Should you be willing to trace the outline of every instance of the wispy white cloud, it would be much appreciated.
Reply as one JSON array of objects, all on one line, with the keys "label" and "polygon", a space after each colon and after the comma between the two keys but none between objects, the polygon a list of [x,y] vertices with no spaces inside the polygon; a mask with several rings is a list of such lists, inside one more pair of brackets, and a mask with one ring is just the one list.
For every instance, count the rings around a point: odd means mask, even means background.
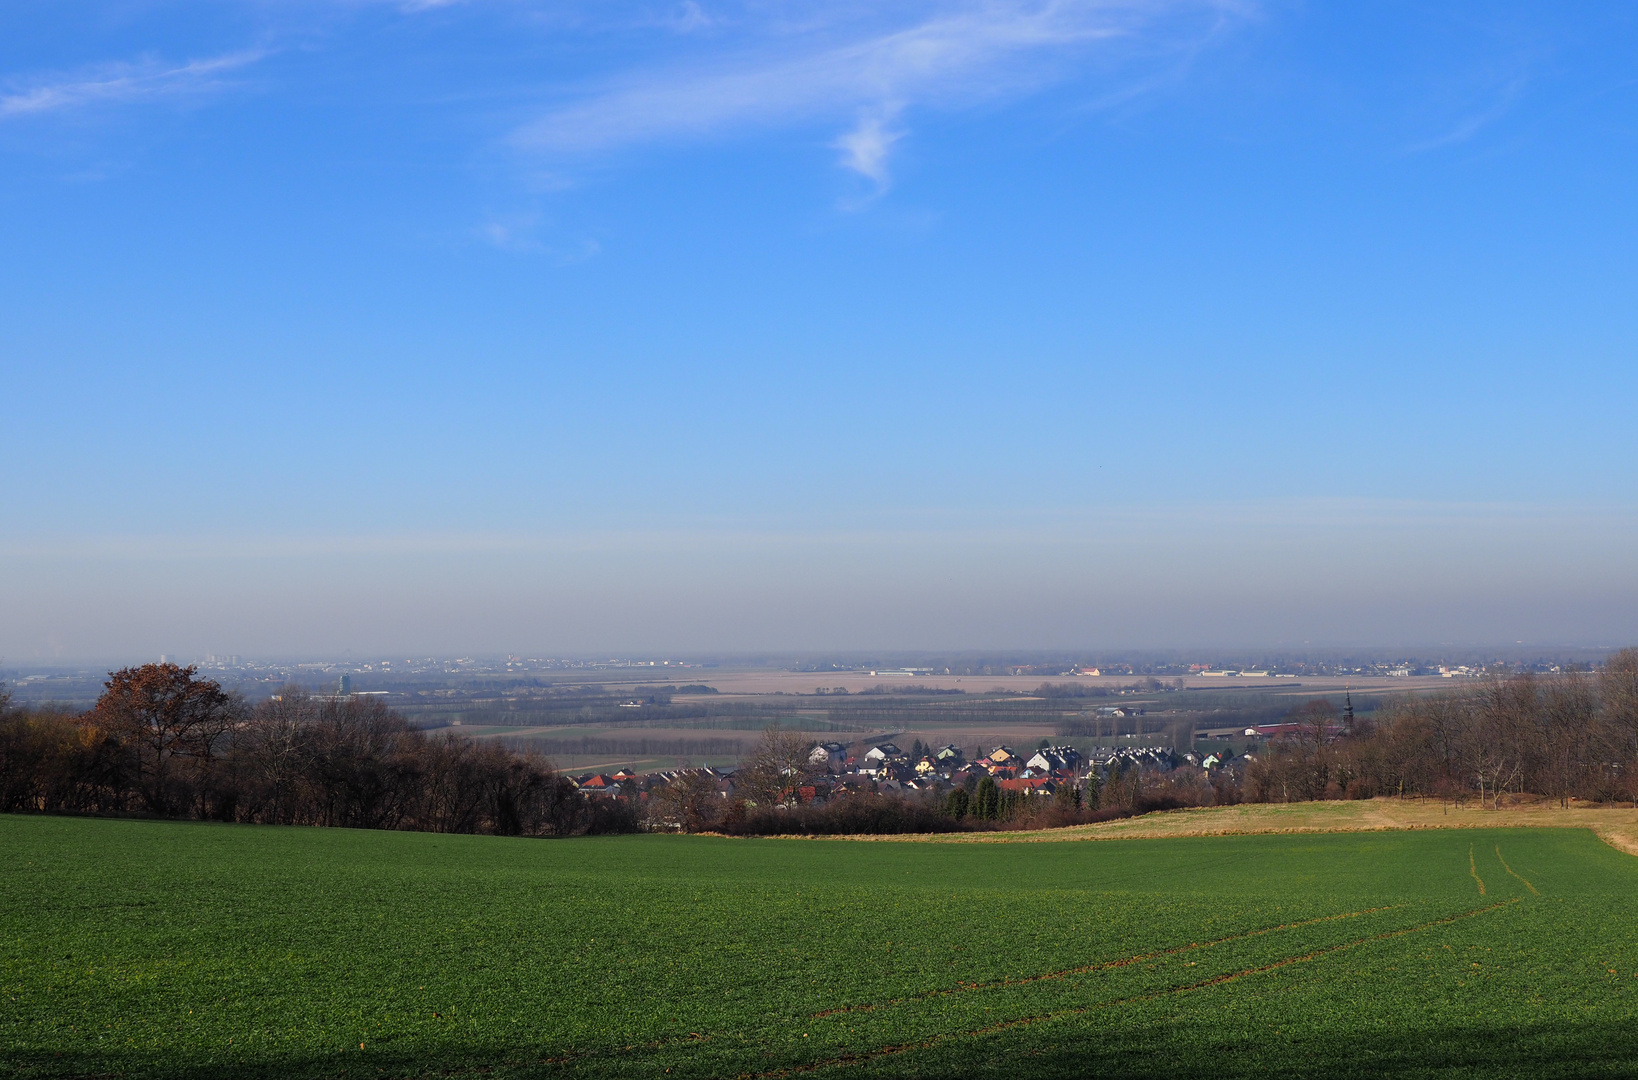
[{"label": "wispy white cloud", "polygon": [[1498,89],[1491,103],[1463,118],[1440,135],[1414,143],[1404,148],[1405,154],[1417,154],[1466,142],[1506,116],[1523,96],[1529,81],[1526,75],[1520,74]]},{"label": "wispy white cloud", "polygon": [[678,32],[689,33],[711,27],[717,21],[708,15],[696,0],[684,0],[678,11],[669,21],[669,25]]},{"label": "wispy white cloud", "polygon": [[870,114],[863,115],[854,128],[841,136],[832,146],[841,152],[841,165],[873,181],[881,188],[888,182],[887,158],[892,146],[902,137],[903,132],[892,127],[890,117],[895,110],[889,110],[889,116]]},{"label": "wispy white cloud", "polygon": [[854,118],[853,125],[834,141],[844,167],[883,185],[892,148],[906,133],[896,118],[915,109],[956,107],[1028,91],[1073,75],[1087,50],[1129,42],[1133,49],[1154,49],[1155,38],[1182,32],[1191,43],[1220,29],[1230,17],[1249,11],[1251,0],[948,0],[919,6],[919,18],[885,26],[879,16],[838,23],[818,15],[801,24],[786,5],[781,23],[739,33],[716,53],[690,65],[631,71],[547,112],[514,133],[519,147],[559,155],[583,155],[653,142],[715,136],[739,130]]},{"label": "wispy white cloud", "polygon": [[151,59],[106,65],[74,75],[38,80],[0,96],[0,118],[23,117],[96,106],[203,92],[224,84],[226,74],[259,61],[266,53],[260,50],[246,50],[176,65]]},{"label": "wispy white cloud", "polygon": [[477,237],[487,244],[504,251],[521,252],[534,252],[542,250],[543,246],[536,236],[540,221],[539,214],[528,213],[490,219],[479,226],[476,231]]},{"label": "wispy white cloud", "polygon": [[540,236],[546,225],[539,214],[532,212],[491,217],[472,231],[471,236],[481,243],[499,250],[513,253],[545,256],[559,266],[570,266],[593,259],[601,253],[601,245],[596,239],[587,238],[565,244],[561,242],[549,243]]},{"label": "wispy white cloud", "polygon": [[399,0],[398,6],[405,12],[413,13],[454,6],[467,0]]}]

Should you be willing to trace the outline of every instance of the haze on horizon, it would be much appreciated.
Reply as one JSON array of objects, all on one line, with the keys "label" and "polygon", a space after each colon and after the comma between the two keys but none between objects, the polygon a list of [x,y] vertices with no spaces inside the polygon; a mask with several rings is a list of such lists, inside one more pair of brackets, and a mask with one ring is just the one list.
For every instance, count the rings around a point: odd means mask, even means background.
[{"label": "haze on horizon", "polygon": [[60,5],[28,0],[0,10],[0,318],[8,511],[0,521],[0,653],[8,663],[171,654],[741,651],[1553,642],[1620,646],[1638,641],[1638,305],[1638,16],[1620,3],[1385,3],[1354,10],[1270,0],[906,0],[902,3],[248,0]]}]

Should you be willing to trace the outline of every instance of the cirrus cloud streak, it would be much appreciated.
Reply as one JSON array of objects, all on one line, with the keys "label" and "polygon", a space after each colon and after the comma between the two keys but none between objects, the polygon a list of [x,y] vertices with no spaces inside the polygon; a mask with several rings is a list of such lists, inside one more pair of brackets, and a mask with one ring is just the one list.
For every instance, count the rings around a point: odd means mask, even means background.
[{"label": "cirrus cloud streak", "polygon": [[254,63],[267,55],[263,50],[245,50],[180,64],[167,64],[151,58],[138,61],[103,65],[76,75],[40,80],[0,96],[0,118],[32,116],[100,105],[118,104],[154,98],[196,93],[219,87],[227,73]]},{"label": "cirrus cloud streak", "polygon": [[512,139],[521,149],[580,157],[643,144],[725,136],[740,131],[850,118],[853,126],[835,141],[843,166],[881,184],[887,180],[887,156],[904,131],[889,121],[913,108],[958,108],[1001,97],[1024,94],[1077,75],[1077,61],[1101,46],[1117,60],[1141,54],[1170,52],[1179,43],[1191,49],[1252,9],[1241,0],[969,0],[939,5],[904,25],[835,25],[818,17],[800,31],[752,27],[748,39],[687,65],[632,71],[595,87],[517,129]]}]

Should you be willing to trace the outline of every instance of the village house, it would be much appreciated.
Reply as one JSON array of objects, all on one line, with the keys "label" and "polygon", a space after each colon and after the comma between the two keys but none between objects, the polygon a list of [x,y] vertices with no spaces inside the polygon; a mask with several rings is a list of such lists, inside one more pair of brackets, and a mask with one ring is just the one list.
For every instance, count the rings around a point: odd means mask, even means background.
[{"label": "village house", "polygon": [[897,746],[891,743],[883,743],[871,747],[865,754],[858,766],[858,771],[870,775],[878,775],[884,773],[892,763],[903,762],[905,755]]},{"label": "village house", "polygon": [[1082,756],[1073,746],[1051,746],[1040,750],[1026,761],[1024,766],[1027,771],[1040,775],[1073,771],[1080,764]]},{"label": "village house", "polygon": [[848,758],[846,747],[839,743],[832,742],[817,744],[809,753],[809,762],[811,766],[824,769],[829,772],[839,773],[845,770]]},{"label": "village house", "polygon": [[[581,778],[576,786],[583,796],[597,798],[612,798],[620,796],[630,785],[630,780],[624,783],[607,774],[592,774]],[[635,780],[635,774],[625,773],[631,780]]]}]

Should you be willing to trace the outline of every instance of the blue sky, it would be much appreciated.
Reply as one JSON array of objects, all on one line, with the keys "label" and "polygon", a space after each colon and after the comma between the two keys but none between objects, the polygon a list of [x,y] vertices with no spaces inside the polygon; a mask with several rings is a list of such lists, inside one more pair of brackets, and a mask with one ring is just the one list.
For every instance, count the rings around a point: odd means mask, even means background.
[{"label": "blue sky", "polygon": [[1637,305],[1638,13],[1619,3],[923,2],[900,3],[253,0],[19,3],[0,8],[0,339],[8,513],[0,521],[0,652],[11,660],[214,652],[664,650],[1570,641],[1593,644],[1638,640]]}]

